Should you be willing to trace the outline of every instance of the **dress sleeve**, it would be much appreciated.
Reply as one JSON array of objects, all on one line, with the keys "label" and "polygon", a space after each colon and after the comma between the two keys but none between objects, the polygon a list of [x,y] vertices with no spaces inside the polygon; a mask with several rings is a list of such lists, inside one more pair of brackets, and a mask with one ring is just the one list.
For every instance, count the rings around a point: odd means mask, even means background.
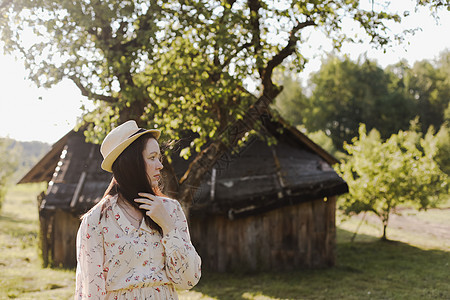
[{"label": "dress sleeve", "polygon": [[77,244],[76,242],[77,255],[76,286],[75,299],[79,300],[83,299],[104,299],[106,295],[105,280],[103,270],[104,251],[103,248],[103,236],[100,230],[100,225],[93,215],[86,215],[83,219],[77,234]]},{"label": "dress sleeve", "polygon": [[165,248],[166,258],[166,272],[168,277],[173,283],[176,288],[180,290],[190,289],[198,283],[201,275],[201,259],[191,242],[186,218],[180,204],[175,200],[170,200],[176,203],[175,208],[169,213],[175,220],[175,229],[165,234],[162,240],[162,243]]}]

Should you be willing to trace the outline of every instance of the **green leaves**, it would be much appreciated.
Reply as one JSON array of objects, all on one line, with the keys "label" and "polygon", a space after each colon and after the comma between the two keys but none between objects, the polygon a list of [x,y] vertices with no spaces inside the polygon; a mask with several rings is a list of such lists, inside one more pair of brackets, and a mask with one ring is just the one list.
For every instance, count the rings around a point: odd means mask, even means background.
[{"label": "green leaves", "polygon": [[285,89],[277,98],[276,107],[282,114],[286,118],[295,125],[303,124],[310,132],[321,130],[331,137],[336,148],[340,150],[344,142],[350,142],[352,138],[358,135],[358,127],[360,123],[366,124],[368,130],[375,128],[379,131],[382,138],[386,139],[392,134],[408,128],[410,122],[415,116],[419,116],[421,130],[424,134],[431,125],[438,129],[445,121],[445,111],[449,104],[450,94],[450,72],[449,53],[443,52],[437,62],[424,61],[419,62],[410,67],[404,61],[383,69],[374,62],[369,60],[363,60],[353,61],[348,58],[329,57],[322,65],[320,70],[311,76],[308,85],[312,95],[308,97],[303,92],[300,82],[288,79],[293,75],[285,73],[288,78],[284,80]]},{"label": "green leaves", "polygon": [[[200,135],[182,156],[192,155],[208,142],[217,139],[232,124],[243,117],[256,97],[246,90],[243,82],[252,81],[256,87],[255,93],[262,93],[272,101],[280,89],[272,82],[274,69],[303,70],[306,60],[300,50],[305,41],[300,38],[303,28],[314,27],[328,35],[337,48],[347,39],[344,19],[357,22],[375,45],[383,45],[391,39],[386,25],[399,20],[397,16],[364,8],[358,0],[324,1],[287,1],[276,4],[269,1],[233,1],[201,0],[176,1],[134,0],[116,1],[22,0],[11,2],[0,11],[4,15],[8,12],[6,20],[0,19],[0,38],[6,42],[5,49],[25,56],[29,76],[39,85],[50,87],[65,78],[73,80],[84,96],[96,101],[99,108],[85,116],[85,122],[91,122],[87,135],[90,141],[101,142],[106,131],[125,120],[135,119],[143,126],[160,128],[167,139],[178,139],[188,130]],[[328,96],[341,95],[346,117],[354,113],[350,110],[355,107],[352,94],[331,85],[332,77],[324,80],[325,94],[316,96],[326,105],[311,105],[311,111],[324,110],[326,115],[330,113]],[[330,127],[343,129],[337,133],[345,135],[347,129],[352,128],[355,134],[358,121],[352,127],[334,118]],[[38,41],[27,44],[23,38],[24,34],[34,29]],[[366,80],[361,93],[372,94],[370,81]],[[342,77],[345,86],[359,83],[355,78]],[[377,97],[372,95],[369,107],[376,108]],[[222,136],[226,144],[236,142]],[[379,75],[375,69],[371,74]]]},{"label": "green leaves", "polygon": [[[439,167],[434,158],[436,143],[432,141],[435,137],[430,133],[423,139],[419,133],[412,131],[400,131],[384,142],[380,139],[380,134],[374,128],[367,136],[365,125],[359,126],[359,137],[354,139],[351,144],[346,144],[344,148],[349,154],[348,160],[336,167],[337,172],[348,182],[350,192],[341,197],[340,207],[347,215],[367,211],[374,212],[387,227],[390,212],[394,211],[398,205],[406,203],[420,209],[424,209],[435,206],[440,201],[448,197],[449,185],[449,178]],[[424,153],[419,149],[420,145],[426,145]]]}]

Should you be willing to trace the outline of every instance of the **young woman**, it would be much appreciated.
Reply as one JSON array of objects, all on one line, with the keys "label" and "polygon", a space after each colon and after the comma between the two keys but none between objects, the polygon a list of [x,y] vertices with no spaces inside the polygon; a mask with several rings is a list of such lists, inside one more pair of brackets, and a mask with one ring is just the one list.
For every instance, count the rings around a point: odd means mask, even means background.
[{"label": "young woman", "polygon": [[114,129],[107,135],[101,147],[103,157],[102,168],[113,173],[113,179],[102,200],[83,216],[77,237],[76,299],[178,299],[175,289],[190,289],[199,281],[201,274],[201,260],[191,243],[186,218],[178,201],[163,197],[158,188],[162,166],[160,159],[160,150],[157,140],[161,133],[157,130],[147,130],[138,128],[136,122],[128,121]]}]

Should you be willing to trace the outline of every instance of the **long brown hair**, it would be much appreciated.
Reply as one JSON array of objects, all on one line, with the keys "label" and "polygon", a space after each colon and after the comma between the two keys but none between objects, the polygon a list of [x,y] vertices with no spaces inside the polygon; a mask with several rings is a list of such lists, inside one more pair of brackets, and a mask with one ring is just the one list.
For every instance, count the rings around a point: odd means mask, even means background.
[{"label": "long brown hair", "polygon": [[[137,193],[144,192],[159,196],[164,196],[161,192],[159,188],[153,188],[151,184],[151,180],[147,175],[143,154],[147,141],[151,138],[155,138],[150,132],[141,136],[131,143],[117,158],[112,165],[113,177],[110,184],[106,190],[102,200],[103,201],[109,196],[121,195],[121,199],[126,201],[131,205],[142,212],[147,226],[158,231],[162,234],[162,228],[156,223],[146,214],[147,210],[138,208],[140,204],[135,202],[134,199],[140,197]],[[104,201],[102,204],[102,212],[106,209]]]}]

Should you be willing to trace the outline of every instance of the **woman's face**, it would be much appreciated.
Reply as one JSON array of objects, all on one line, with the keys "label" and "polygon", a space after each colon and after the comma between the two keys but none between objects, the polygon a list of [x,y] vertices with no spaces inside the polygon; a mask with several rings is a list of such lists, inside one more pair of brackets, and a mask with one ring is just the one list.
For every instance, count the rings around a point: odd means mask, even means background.
[{"label": "woman's face", "polygon": [[160,179],[160,171],[163,167],[163,166],[160,160],[161,158],[160,150],[158,142],[153,138],[149,138],[145,146],[143,153],[145,164],[146,172],[148,177],[151,181],[152,187],[157,187],[158,183]]}]

